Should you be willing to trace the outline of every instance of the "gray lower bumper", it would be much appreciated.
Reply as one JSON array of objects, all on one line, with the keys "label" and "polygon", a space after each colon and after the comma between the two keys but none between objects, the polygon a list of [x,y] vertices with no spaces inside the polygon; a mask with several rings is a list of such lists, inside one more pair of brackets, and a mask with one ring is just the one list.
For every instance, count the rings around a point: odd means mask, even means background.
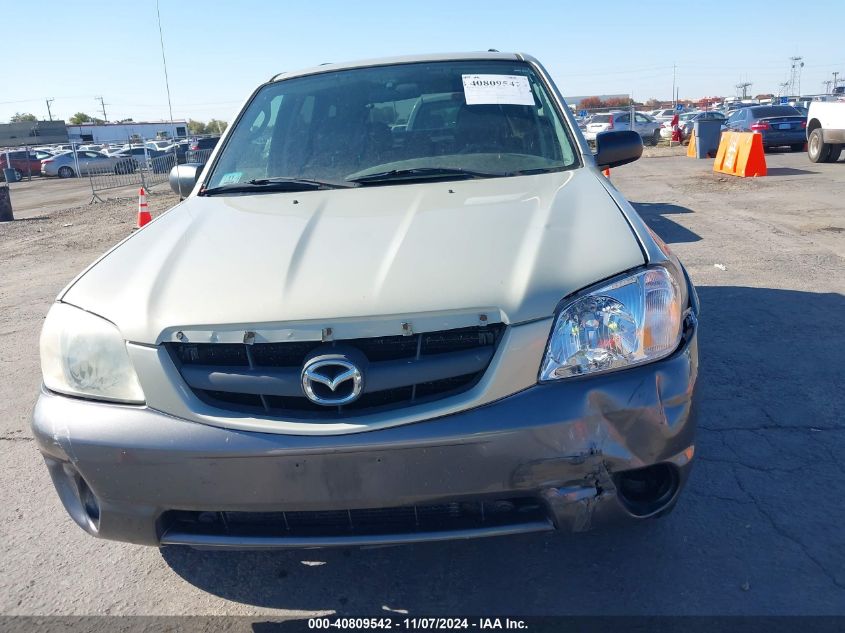
[{"label": "gray lower bumper", "polygon": [[[150,545],[177,543],[215,547],[290,547],[403,542],[492,535],[549,529],[584,530],[598,524],[643,518],[629,511],[614,485],[614,474],[655,464],[672,464],[681,490],[691,466],[695,422],[693,398],[697,369],[697,345],[694,330],[680,350],[664,361],[616,373],[537,386],[486,406],[433,420],[364,433],[328,436],[297,436],[235,431],[182,420],[147,408],[98,403],[42,392],[33,414],[33,431],[66,509],[80,526],[96,536]],[[431,504],[505,495],[539,498],[548,510],[548,520],[466,531],[307,538],[275,538],[199,535],[172,531],[161,519],[167,510],[222,512],[284,512],[379,508]],[[97,517],[85,509],[85,487],[98,501]],[[675,502],[677,491],[659,511],[666,512]]]}]

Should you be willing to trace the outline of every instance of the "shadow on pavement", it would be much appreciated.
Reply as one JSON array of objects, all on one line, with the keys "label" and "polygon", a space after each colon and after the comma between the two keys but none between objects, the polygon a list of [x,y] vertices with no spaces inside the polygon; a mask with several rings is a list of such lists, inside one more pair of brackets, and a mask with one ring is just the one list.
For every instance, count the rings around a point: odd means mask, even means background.
[{"label": "shadow on pavement", "polygon": [[811,175],[820,173],[820,172],[801,169],[786,167],[769,167],[767,170],[767,176],[781,176],[804,175]]},{"label": "shadow on pavement", "polygon": [[664,216],[681,214],[694,213],[691,209],[674,204],[662,203],[632,202],[631,204],[646,223],[665,243],[683,243],[700,241],[702,239],[698,234]]},{"label": "shadow on pavement", "polygon": [[258,552],[206,552],[180,548],[162,548],[161,556],[177,575],[204,591],[226,599],[259,607],[375,616],[400,609],[413,614],[605,614],[845,614],[845,509],[842,503],[845,447],[845,329],[838,326],[845,307],[843,295],[742,287],[701,287],[699,418],[695,471],[674,513],[666,518],[625,528],[574,534],[551,534],[405,546],[393,548]]}]

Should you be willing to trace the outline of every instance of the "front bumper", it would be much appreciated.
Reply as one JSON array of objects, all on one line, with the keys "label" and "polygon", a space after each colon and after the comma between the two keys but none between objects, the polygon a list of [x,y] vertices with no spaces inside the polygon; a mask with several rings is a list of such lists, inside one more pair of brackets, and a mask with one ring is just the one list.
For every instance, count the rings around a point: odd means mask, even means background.
[{"label": "front bumper", "polygon": [[[328,436],[281,435],[224,429],[176,418],[149,408],[93,402],[42,392],[34,409],[32,429],[61,499],[72,518],[89,533],[99,537],[149,545],[184,544],[202,547],[305,547],[437,540],[547,530],[583,531],[599,524],[634,521],[669,512],[688,476],[694,449],[695,412],[694,397],[698,360],[694,317],[690,317],[684,344],[668,359],[619,372],[538,385],[493,403],[433,420],[368,432]],[[314,536],[202,530],[195,531],[168,522],[176,510],[223,516],[233,512],[262,513],[349,511],[426,505],[506,497],[533,498],[544,508],[544,518],[456,530],[356,533],[353,526],[344,533]],[[618,489],[619,474],[658,464],[670,467],[675,485],[658,507],[645,511],[634,509]]]}]

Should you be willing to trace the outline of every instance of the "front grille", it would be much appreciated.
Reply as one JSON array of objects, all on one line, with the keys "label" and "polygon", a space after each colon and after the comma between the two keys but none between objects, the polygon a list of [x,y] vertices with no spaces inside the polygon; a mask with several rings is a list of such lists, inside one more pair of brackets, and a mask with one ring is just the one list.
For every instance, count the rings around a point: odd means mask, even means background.
[{"label": "front grille", "polygon": [[[199,399],[214,407],[243,414],[318,421],[328,421],[426,402],[458,394],[473,387],[485,372],[496,350],[505,328],[501,323],[424,333],[408,336],[390,336],[345,340],[329,343],[319,341],[245,344],[219,343],[169,343],[165,344],[185,381]],[[333,346],[353,348],[365,356],[368,363],[363,392],[357,400],[349,404],[331,407],[315,404],[304,396],[299,385],[301,368],[308,357],[320,347],[331,353]]]},{"label": "front grille", "polygon": [[543,503],[531,497],[520,497],[478,501],[466,501],[438,504],[385,508],[318,511],[263,512],[180,511],[172,510],[161,515],[164,531],[184,533],[192,535],[281,538],[286,537],[411,534],[421,532],[458,531],[520,524],[550,519]]}]

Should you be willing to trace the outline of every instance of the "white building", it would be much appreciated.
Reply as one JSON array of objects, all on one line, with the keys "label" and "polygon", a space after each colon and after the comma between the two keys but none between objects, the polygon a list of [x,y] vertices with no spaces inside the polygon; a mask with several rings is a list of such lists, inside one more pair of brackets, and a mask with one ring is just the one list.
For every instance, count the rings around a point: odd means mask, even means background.
[{"label": "white building", "polygon": [[132,139],[182,138],[187,136],[187,122],[183,120],[176,120],[172,122],[168,121],[110,123],[86,123],[77,125],[67,124],[68,137],[71,142],[92,143],[115,142],[128,142]]}]

